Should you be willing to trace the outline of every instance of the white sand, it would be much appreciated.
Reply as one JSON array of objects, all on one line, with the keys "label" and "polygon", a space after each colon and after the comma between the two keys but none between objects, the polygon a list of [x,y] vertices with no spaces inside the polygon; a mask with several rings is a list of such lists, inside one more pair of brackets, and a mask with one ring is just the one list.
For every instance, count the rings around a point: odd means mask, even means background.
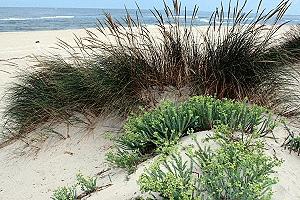
[{"label": "white sand", "polygon": [[[94,175],[110,167],[105,162],[105,154],[112,144],[105,134],[107,130],[113,131],[119,129],[121,125],[120,120],[114,119],[98,119],[88,126],[76,126],[68,128],[66,125],[60,125],[54,129],[65,136],[70,135],[70,137],[64,140],[59,140],[58,137],[52,137],[43,143],[37,142],[31,142],[39,148],[38,153],[33,146],[29,147],[23,142],[18,142],[8,146],[0,150],[0,199],[11,200],[40,200],[49,199],[52,194],[53,190],[60,186],[70,185],[74,183],[76,173],[80,171],[87,175]],[[9,59],[20,64],[19,67],[25,68],[29,65],[23,60],[15,59],[23,57],[33,54],[47,53],[50,49],[57,42],[56,38],[60,38],[66,41],[71,42],[74,33],[80,36],[84,36],[84,30],[65,30],[60,31],[21,32],[17,33],[0,33],[0,60],[5,60]],[[273,200],[300,200],[300,157],[283,150],[280,145],[270,141],[269,143],[276,151],[278,157],[285,160],[284,164],[279,168],[279,175],[280,183],[275,186],[276,191]],[[119,200],[128,199],[139,194],[138,186],[136,182],[138,176],[142,171],[142,166],[136,174],[130,175],[128,182],[126,174],[123,170],[112,169],[98,177],[98,182],[99,186],[112,183],[112,186],[104,190],[91,195],[88,199],[95,200]],[[17,70],[15,67],[4,65],[5,61],[0,61],[0,96],[4,95],[6,86],[12,82]],[[286,136],[286,132],[279,128],[275,133],[283,139]],[[0,109],[4,107],[4,102],[0,101]],[[45,132],[39,129],[36,133]]]}]

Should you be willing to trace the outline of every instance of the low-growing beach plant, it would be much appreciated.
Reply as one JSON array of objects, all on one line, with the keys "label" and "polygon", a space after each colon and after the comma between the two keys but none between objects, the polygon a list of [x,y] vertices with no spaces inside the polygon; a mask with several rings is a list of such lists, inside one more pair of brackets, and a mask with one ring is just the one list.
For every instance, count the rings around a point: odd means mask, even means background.
[{"label": "low-growing beach plant", "polygon": [[209,149],[199,149],[193,156],[193,158],[199,166],[201,173],[201,175],[199,179],[201,187],[205,189],[205,195],[210,199],[216,200],[231,199],[247,199],[251,200],[262,199],[271,199],[272,194],[272,190],[271,186],[277,183],[277,179],[270,176],[274,173],[274,168],[280,165],[281,161],[265,155],[263,151],[263,145],[259,143],[255,143],[251,146],[246,146],[243,142],[237,141],[235,142],[223,142],[220,148],[214,152]]},{"label": "low-growing beach plant", "polygon": [[171,147],[177,144],[179,139],[192,133],[202,131],[214,129],[214,126],[224,124],[236,131],[240,131],[246,134],[256,134],[260,136],[265,136],[267,133],[272,131],[276,125],[275,121],[271,117],[271,113],[268,113],[268,110],[256,105],[249,105],[245,102],[236,102],[232,100],[220,100],[207,96],[197,96],[191,98],[185,102],[176,104],[168,101],[163,103],[159,106],[151,111],[147,111],[140,115],[131,117],[124,125],[124,133],[120,138],[116,140],[117,147],[125,151],[129,151],[139,152],[140,155],[154,154],[157,149],[165,147]]},{"label": "low-growing beach plant", "polygon": [[[280,165],[281,161],[275,158],[265,155],[264,150],[264,144],[256,138],[250,140],[246,143],[240,140],[228,138],[225,140],[221,137],[215,137],[214,141],[219,145],[217,149],[213,150],[208,147],[203,148],[198,142],[196,149],[190,148],[187,153],[190,159],[183,160],[182,156],[174,155],[168,159],[162,162],[155,163],[140,176],[139,183],[142,191],[152,194],[158,194],[165,199],[195,199],[222,200],[226,199],[230,200],[243,199],[255,200],[259,199],[266,200],[270,200],[272,196],[272,187],[278,180],[273,176],[276,167]],[[230,130],[228,126],[219,129],[216,131]],[[229,134],[227,132],[224,137]],[[250,141],[252,145],[248,145]],[[218,134],[221,135],[220,131]]]},{"label": "low-growing beach plant", "polygon": [[[180,103],[173,103],[169,101],[164,102],[156,108],[150,111],[145,111],[144,113],[130,117],[124,126],[124,134],[119,138],[115,139],[117,151],[107,153],[107,160],[114,165],[125,169],[131,173],[140,162],[156,154],[163,154],[168,155],[174,153],[179,140],[183,137],[191,134],[195,132],[210,130],[216,127],[218,130],[225,126],[224,133],[220,134],[225,136],[225,130],[229,129],[233,132],[240,132],[240,136],[234,135],[230,137],[244,141],[246,145],[251,138],[264,137],[274,130],[277,124],[275,119],[272,119],[272,114],[265,108],[255,105],[250,105],[245,102],[236,102],[232,100],[225,99],[221,100],[208,96],[195,96],[184,102]],[[229,138],[229,134],[225,137]]]},{"label": "low-growing beach plant", "polygon": [[216,125],[223,124],[227,125],[231,128],[236,131],[240,131],[246,133],[252,133],[256,131],[262,136],[273,130],[276,125],[276,120],[272,119],[272,113],[267,109],[263,107],[253,104],[249,104],[248,100],[246,99],[241,102],[233,100],[227,99],[217,99],[210,96],[196,96],[191,98],[181,105],[198,118],[195,124],[193,124],[193,130],[198,131],[208,130],[212,129]]},{"label": "low-growing beach plant", "polygon": [[[64,186],[65,187],[60,187],[54,191],[52,196],[51,199],[54,200],[73,200],[80,199],[96,191],[98,187],[97,186],[97,177],[84,176],[82,173],[77,173],[76,176],[77,183],[73,186],[72,187],[68,187]],[[81,189],[84,193],[77,195],[77,186],[80,186]]]},{"label": "low-growing beach plant", "polygon": [[116,150],[118,151],[112,151],[106,154],[106,160],[111,164],[114,166],[125,169],[128,173],[131,173],[135,171],[138,164],[145,160],[145,156],[140,156],[142,155],[138,152],[132,151],[126,151],[119,149]]},{"label": "low-growing beach plant", "polygon": [[86,177],[82,175],[84,174],[78,173],[76,176],[77,183],[81,188],[81,190],[85,192],[87,194],[89,194],[95,191],[96,191],[97,187],[97,178],[95,177]]},{"label": "low-growing beach plant", "polygon": [[139,150],[143,153],[147,153],[153,149],[153,147],[157,147],[162,145],[167,146],[172,145],[172,143],[178,141],[182,137],[191,131],[189,128],[192,128],[196,121],[199,116],[194,116],[192,112],[186,108],[180,105],[175,105],[177,104],[167,101],[151,111],[146,111],[141,115],[131,117],[124,126],[125,134],[119,139],[117,141],[118,144],[125,149],[134,150]]},{"label": "low-growing beach plant", "polygon": [[56,190],[54,192],[51,198],[53,200],[76,200],[77,196],[76,191],[76,187],[72,186],[73,187],[63,187],[59,188]]},{"label": "low-growing beach plant", "polygon": [[159,159],[155,161],[147,171],[146,173],[142,174],[138,181],[142,192],[146,192],[157,193],[164,199],[177,200],[200,200],[201,198],[199,197],[200,193],[199,181],[197,181],[197,176],[194,175],[194,169],[192,164],[188,161],[184,161],[181,157],[176,155],[172,155],[170,159]]}]

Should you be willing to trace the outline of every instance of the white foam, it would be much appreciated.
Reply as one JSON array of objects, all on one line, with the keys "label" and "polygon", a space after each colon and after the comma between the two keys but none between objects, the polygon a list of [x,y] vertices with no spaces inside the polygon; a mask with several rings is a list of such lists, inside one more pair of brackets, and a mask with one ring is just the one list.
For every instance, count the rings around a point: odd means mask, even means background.
[{"label": "white foam", "polygon": [[174,16],[174,17],[182,19],[186,19],[184,18],[188,19],[192,19],[192,18],[196,19],[199,17],[197,16],[188,16],[182,15],[184,16]]},{"label": "white foam", "polygon": [[198,20],[205,23],[209,23],[209,20],[204,18],[200,18],[202,19],[200,19]]},{"label": "white foam", "polygon": [[39,19],[70,19],[76,17],[74,16],[51,16],[47,17],[42,17]]},{"label": "white foam", "polygon": [[76,17],[74,16],[46,16],[46,17],[30,18],[4,18],[0,19],[0,21],[20,21],[33,20],[48,19],[70,19]]},{"label": "white foam", "polygon": [[2,18],[4,19],[0,19],[0,21],[23,21],[31,19],[32,18]]}]

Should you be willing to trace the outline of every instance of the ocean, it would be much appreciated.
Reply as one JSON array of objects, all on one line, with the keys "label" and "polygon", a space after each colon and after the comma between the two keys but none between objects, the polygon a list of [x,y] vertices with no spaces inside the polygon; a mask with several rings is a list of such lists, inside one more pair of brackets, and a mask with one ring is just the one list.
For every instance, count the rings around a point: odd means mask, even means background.
[{"label": "ocean", "polygon": [[[97,19],[102,20],[104,17],[104,12],[109,12],[115,19],[121,20],[125,13],[124,9],[109,9],[79,8],[6,8],[0,7],[0,32],[34,31],[45,30],[62,30],[67,29],[90,28],[96,27],[96,23]],[[195,24],[200,26],[203,25],[208,25],[211,13],[212,12],[203,12],[199,11]],[[143,22],[146,24],[156,24],[155,18],[149,10],[142,10],[143,16]],[[286,15],[283,19],[283,21],[290,21],[289,25],[290,24],[300,24],[300,15]],[[136,10],[129,10],[129,13],[135,15]],[[191,17],[192,12],[188,12],[187,15]]]}]

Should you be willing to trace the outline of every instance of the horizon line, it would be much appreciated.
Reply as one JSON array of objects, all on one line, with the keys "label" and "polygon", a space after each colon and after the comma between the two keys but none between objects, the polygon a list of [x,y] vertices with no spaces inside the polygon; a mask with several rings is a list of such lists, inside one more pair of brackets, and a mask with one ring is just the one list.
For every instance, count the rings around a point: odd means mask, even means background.
[{"label": "horizon line", "polygon": [[[55,7],[35,6],[36,7],[32,6],[0,6],[0,10],[2,8],[42,8],[63,9],[103,9],[120,10],[124,10],[126,8],[128,10],[137,10],[138,8],[139,7],[133,8],[127,8],[124,4],[124,7],[122,8],[118,8],[98,7]],[[139,10],[146,10],[148,11],[154,9],[155,7],[151,8],[142,8]],[[300,14],[292,13],[286,13],[286,15],[291,15],[300,16]],[[197,12],[214,12],[214,10],[209,11],[205,10],[200,10]],[[163,8],[159,8],[158,10],[163,10]],[[186,10],[189,11],[193,11],[192,9],[190,10]]]}]

